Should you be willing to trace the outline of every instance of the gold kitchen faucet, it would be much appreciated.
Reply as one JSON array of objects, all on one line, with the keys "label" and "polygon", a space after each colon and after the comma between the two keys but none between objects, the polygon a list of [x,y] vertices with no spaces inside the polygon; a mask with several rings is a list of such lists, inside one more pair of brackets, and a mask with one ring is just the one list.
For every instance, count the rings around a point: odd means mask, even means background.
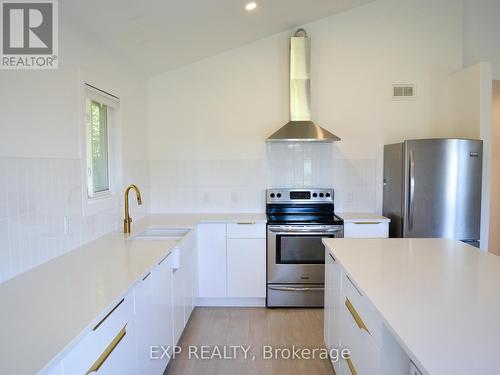
[{"label": "gold kitchen faucet", "polygon": [[130,190],[134,190],[136,194],[138,204],[142,206],[142,199],[141,194],[139,189],[136,185],[132,184],[126,188],[124,196],[124,208],[125,212],[124,223],[124,233],[130,233],[131,229],[131,225],[132,219],[130,216],[129,211],[129,194]]}]

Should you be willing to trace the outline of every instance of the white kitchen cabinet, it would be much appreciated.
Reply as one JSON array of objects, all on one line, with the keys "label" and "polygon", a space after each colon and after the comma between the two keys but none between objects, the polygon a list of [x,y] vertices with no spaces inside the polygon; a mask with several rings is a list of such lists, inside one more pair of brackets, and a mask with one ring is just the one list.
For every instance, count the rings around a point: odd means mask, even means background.
[{"label": "white kitchen cabinet", "polygon": [[73,374],[86,374],[86,373],[99,370],[99,374],[135,374],[136,366],[134,327],[134,301],[133,292],[127,294],[124,298],[102,313],[99,321],[94,324],[92,330],[86,334],[78,342],[63,359],[63,364],[64,374],[68,375]]},{"label": "white kitchen cabinet", "polygon": [[[326,248],[325,261],[325,297],[324,320],[324,334],[325,346],[330,350],[334,349],[339,351],[342,346],[341,338],[342,316],[342,309],[340,297],[341,289],[341,268],[331,253]],[[341,360],[331,362],[337,375],[341,375]]]},{"label": "white kitchen cabinet", "polygon": [[227,283],[228,297],[243,298],[266,298],[266,240],[258,238],[237,238],[227,239]]},{"label": "white kitchen cabinet", "polygon": [[[181,258],[178,267],[173,267],[173,343],[177,344],[181,336],[184,329],[185,320],[184,316],[185,302],[185,284],[187,276],[186,268],[184,266]],[[180,249],[178,248],[173,251],[179,252],[180,259]]]},{"label": "white kitchen cabinet", "polygon": [[355,373],[359,375],[399,375],[408,373],[410,366],[410,361],[407,355],[384,325],[381,317],[362,292],[346,272],[344,268],[330,251],[325,249],[325,325],[324,330],[325,344],[328,349],[343,348],[350,350],[350,356],[348,360],[342,358],[337,362],[332,362],[336,375],[350,375]]},{"label": "white kitchen cabinet", "polygon": [[185,273],[184,296],[185,300],[184,305],[185,306],[184,313],[184,324],[188,324],[187,323],[194,308],[195,302],[198,295],[198,267],[197,256],[198,252],[197,249],[196,232],[191,232],[184,240],[180,246],[181,263],[186,268]]},{"label": "white kitchen cabinet", "polygon": [[[168,363],[168,356],[162,356],[163,352],[162,347],[166,348],[173,345],[172,318],[172,270],[171,257],[168,256],[160,261],[146,277],[134,288],[135,308],[136,340],[137,374],[152,374],[162,375]],[[155,358],[151,359],[151,347],[154,347]]]},{"label": "white kitchen cabinet", "polygon": [[357,221],[353,222],[344,222],[344,238],[388,238],[389,230],[389,222],[385,221],[375,222],[377,221],[371,222]]},{"label": "white kitchen cabinet", "polygon": [[[325,249],[325,284],[324,307],[324,342],[327,349],[331,350],[334,346],[332,343],[332,313],[333,287],[332,279],[333,267],[334,261],[329,252],[328,249]],[[338,369],[333,362],[335,373],[338,374]]]},{"label": "white kitchen cabinet", "polygon": [[155,362],[149,358],[150,346],[160,344],[154,342],[155,332],[155,328],[153,324],[155,316],[154,311],[155,305],[152,280],[151,273],[148,273],[143,280],[140,281],[134,289],[135,314],[136,334],[136,352],[137,374],[153,374]]},{"label": "white kitchen cabinet", "polygon": [[199,297],[204,298],[209,298],[226,297],[226,279],[227,275],[226,270],[226,224],[200,224],[197,229],[198,235],[198,273]]},{"label": "white kitchen cabinet", "polygon": [[236,223],[227,223],[227,238],[266,238],[266,223],[246,222],[240,222]]}]

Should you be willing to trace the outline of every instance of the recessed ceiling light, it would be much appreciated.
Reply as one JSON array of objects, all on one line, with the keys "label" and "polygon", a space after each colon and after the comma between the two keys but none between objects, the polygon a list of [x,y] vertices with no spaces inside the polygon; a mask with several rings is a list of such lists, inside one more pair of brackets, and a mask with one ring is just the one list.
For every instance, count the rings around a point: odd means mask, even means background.
[{"label": "recessed ceiling light", "polygon": [[246,4],[245,8],[247,11],[251,11],[257,8],[257,3],[255,2],[250,2]]}]

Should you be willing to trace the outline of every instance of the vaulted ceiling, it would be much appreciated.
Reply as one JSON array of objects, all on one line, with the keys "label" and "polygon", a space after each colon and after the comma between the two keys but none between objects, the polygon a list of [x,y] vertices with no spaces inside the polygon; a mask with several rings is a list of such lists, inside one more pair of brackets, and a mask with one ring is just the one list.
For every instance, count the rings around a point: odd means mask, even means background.
[{"label": "vaulted ceiling", "polygon": [[153,76],[200,60],[317,19],[367,3],[374,0],[256,0],[257,8],[251,12],[245,11],[246,0],[104,0],[75,1],[60,2],[61,13],[82,29],[96,38],[108,48],[137,67],[147,76]]}]

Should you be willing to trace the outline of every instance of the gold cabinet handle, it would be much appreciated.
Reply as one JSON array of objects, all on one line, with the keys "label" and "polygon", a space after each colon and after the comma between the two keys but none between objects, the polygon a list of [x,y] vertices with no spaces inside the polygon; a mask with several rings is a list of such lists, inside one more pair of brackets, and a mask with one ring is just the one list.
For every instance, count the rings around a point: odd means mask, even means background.
[{"label": "gold cabinet handle", "polygon": [[358,326],[361,330],[365,330],[366,332],[370,334],[369,330],[356,310],[349,299],[347,297],[345,303],[345,304],[350,313]]},{"label": "gold cabinet handle", "polygon": [[255,222],[250,221],[248,222],[237,222],[237,225],[253,225],[257,223]]},{"label": "gold cabinet handle", "polygon": [[346,361],[350,371],[352,375],[357,375],[357,372],[353,363],[351,359],[349,357],[345,359],[347,360]]},{"label": "gold cabinet handle", "polygon": [[114,350],[126,335],[126,325],[125,325],[104,351],[84,375],[88,375],[94,372],[98,372],[101,367]]},{"label": "gold cabinet handle", "polygon": [[383,222],[353,222],[353,224],[360,225],[371,225],[380,224]]}]

